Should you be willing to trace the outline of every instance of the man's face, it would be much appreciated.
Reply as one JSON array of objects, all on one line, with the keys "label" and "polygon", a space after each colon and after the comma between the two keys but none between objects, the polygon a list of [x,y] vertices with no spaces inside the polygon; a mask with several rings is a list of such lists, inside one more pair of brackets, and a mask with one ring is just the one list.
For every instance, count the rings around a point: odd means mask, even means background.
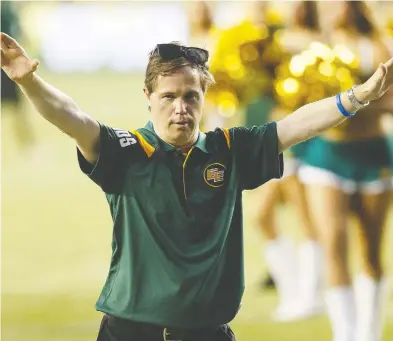
[{"label": "man's face", "polygon": [[200,78],[198,71],[189,67],[183,67],[176,70],[172,75],[166,76],[158,76],[155,87],[150,95],[146,89],[144,90],[150,103],[153,126],[157,134],[165,141],[173,145],[180,147],[184,147],[195,142],[199,133],[199,126],[202,115],[202,111],[204,102],[204,94],[201,87]]}]

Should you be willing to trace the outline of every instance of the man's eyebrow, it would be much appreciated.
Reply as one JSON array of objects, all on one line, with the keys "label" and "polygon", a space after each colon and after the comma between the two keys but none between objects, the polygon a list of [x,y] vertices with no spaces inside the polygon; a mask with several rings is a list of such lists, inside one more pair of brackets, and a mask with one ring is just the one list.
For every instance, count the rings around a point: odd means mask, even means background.
[{"label": "man's eyebrow", "polygon": [[186,94],[192,94],[199,95],[199,92],[197,90],[191,89],[187,91]]},{"label": "man's eyebrow", "polygon": [[[169,91],[163,91],[159,93],[159,96],[168,95],[168,94],[173,95],[177,94],[175,93],[177,92],[173,91],[167,90]],[[189,89],[191,90],[187,90],[186,95],[192,94],[195,95],[199,95],[199,92],[198,91],[194,89]]]},{"label": "man's eyebrow", "polygon": [[175,92],[171,91],[162,91],[164,92],[159,93],[160,96],[170,94],[175,94]]}]

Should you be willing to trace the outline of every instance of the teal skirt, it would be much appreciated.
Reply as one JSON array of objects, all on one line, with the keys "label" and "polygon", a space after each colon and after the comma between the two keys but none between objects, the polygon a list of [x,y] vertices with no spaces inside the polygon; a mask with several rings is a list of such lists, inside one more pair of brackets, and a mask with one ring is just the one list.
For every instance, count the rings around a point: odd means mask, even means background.
[{"label": "teal skirt", "polygon": [[393,170],[393,134],[391,134],[388,138],[388,142],[390,154],[391,163],[392,161],[391,167]]},{"label": "teal skirt", "polygon": [[315,167],[327,170],[345,179],[352,180],[358,182],[369,182],[385,178],[392,176],[393,162],[393,153],[387,138],[379,138],[370,140],[345,142],[330,141],[320,137],[316,137],[308,142],[308,145],[302,159],[303,163]]},{"label": "teal skirt", "polygon": [[294,146],[290,148],[290,155],[294,158],[302,162],[302,161],[307,153],[307,148],[312,141],[314,139],[310,139],[312,140],[305,141]]}]

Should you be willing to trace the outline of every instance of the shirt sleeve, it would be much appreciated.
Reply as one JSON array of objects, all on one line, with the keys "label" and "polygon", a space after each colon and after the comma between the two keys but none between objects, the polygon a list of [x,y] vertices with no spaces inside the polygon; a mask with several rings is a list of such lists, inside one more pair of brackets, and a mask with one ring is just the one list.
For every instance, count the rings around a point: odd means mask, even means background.
[{"label": "shirt sleeve", "polygon": [[77,151],[79,165],[81,170],[85,174],[98,185],[107,193],[115,193],[120,191],[125,178],[126,172],[130,164],[138,158],[141,150],[136,137],[129,131],[109,127],[100,123],[100,153],[98,159],[94,165],[93,165],[86,160],[78,148]]},{"label": "shirt sleeve", "polygon": [[255,126],[251,128],[239,127],[232,128],[229,130],[233,152],[240,182],[242,189],[254,189],[274,178],[281,178],[283,174],[283,155],[278,153],[278,139],[276,122],[272,122],[261,126]]}]

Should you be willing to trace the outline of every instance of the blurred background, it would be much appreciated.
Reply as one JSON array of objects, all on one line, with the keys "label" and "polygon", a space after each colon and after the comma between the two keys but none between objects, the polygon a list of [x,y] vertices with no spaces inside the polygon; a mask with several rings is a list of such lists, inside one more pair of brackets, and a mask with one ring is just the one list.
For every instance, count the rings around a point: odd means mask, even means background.
[{"label": "blurred background", "polygon": [[[158,43],[177,41],[209,49],[211,69],[218,84],[208,92],[203,129],[208,130],[217,126],[252,125],[283,117],[302,105],[343,91],[364,78],[381,62],[393,55],[393,1],[366,1],[367,12],[375,26],[370,45],[353,43],[360,36],[367,35],[339,22],[347,17],[344,2],[318,2],[319,23],[305,15],[298,1],[246,2],[124,2],[117,1],[93,2],[71,1],[61,2],[1,1],[1,30],[15,36],[31,57],[40,59],[39,75],[72,97],[89,114],[108,125],[129,129],[141,127],[150,118],[142,89],[148,52]],[[2,291],[1,334],[4,341],[88,341],[96,338],[101,315],[93,309],[106,277],[111,254],[111,218],[104,195],[78,168],[74,143],[41,118],[2,73],[1,133],[2,157]],[[331,335],[328,320],[325,314],[296,322],[282,323],[272,320],[271,314],[278,301],[274,285],[262,281],[268,270],[262,253],[266,240],[258,227],[259,199],[263,190],[259,189],[244,193],[246,291],[240,312],[232,324],[239,341],[330,341]],[[296,240],[301,240],[300,222],[292,206],[286,204],[285,195],[277,205],[279,227]],[[393,240],[393,211],[390,206],[385,234],[383,256],[387,277],[393,278],[393,250],[389,245]],[[390,286],[386,298],[384,341],[393,340],[393,293]],[[350,256],[353,272],[359,267],[358,245],[355,238],[350,238]],[[386,135],[393,139],[392,114],[381,115],[381,124]],[[393,109],[393,97],[390,93],[381,104],[381,108]],[[368,123],[356,129],[368,130]]]}]

